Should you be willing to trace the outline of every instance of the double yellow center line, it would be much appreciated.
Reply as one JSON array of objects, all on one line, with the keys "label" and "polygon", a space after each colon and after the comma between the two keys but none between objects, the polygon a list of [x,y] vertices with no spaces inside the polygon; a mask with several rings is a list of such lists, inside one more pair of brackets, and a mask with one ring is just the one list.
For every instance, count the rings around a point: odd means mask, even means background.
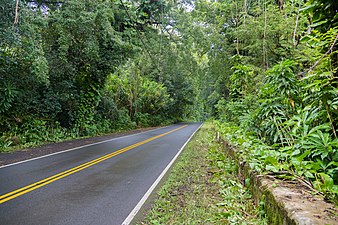
[{"label": "double yellow center line", "polygon": [[1,204],[15,198],[30,192],[34,190],[49,184],[53,182],[61,179],[70,175],[78,172],[92,166],[108,159],[125,152],[142,145],[164,136],[176,131],[177,131],[187,126],[188,125],[185,125],[170,131],[153,137],[137,143],[105,155],[93,160],[62,172],[46,178],[37,182],[31,184],[18,189],[0,196],[0,204]]}]

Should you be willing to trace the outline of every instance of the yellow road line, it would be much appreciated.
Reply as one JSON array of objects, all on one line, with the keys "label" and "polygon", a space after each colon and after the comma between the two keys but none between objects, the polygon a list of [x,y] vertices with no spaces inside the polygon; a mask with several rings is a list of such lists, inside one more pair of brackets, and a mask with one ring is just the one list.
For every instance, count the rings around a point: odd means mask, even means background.
[{"label": "yellow road line", "polygon": [[53,182],[63,178],[80,171],[99,163],[120,154],[142,145],[159,138],[181,129],[187,126],[188,125],[185,125],[170,131],[153,137],[145,140],[126,147],[98,158],[93,160],[62,172],[46,178],[31,184],[18,189],[0,196],[0,204],[1,204],[15,198],[25,194],[39,188],[49,184]]}]

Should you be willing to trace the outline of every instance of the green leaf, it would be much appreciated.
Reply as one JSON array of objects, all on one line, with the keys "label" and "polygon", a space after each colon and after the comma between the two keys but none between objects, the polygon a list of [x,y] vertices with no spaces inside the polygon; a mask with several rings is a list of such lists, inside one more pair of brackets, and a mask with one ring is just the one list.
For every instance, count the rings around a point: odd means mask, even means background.
[{"label": "green leaf", "polygon": [[311,27],[315,28],[319,26],[328,22],[328,20],[324,20],[320,21],[311,25]]},{"label": "green leaf", "polygon": [[300,9],[301,12],[305,11],[309,11],[316,7],[317,4],[310,4],[312,5],[307,5],[307,6]]},{"label": "green leaf", "polygon": [[320,173],[316,174],[320,177],[322,184],[323,182],[323,187],[327,190],[331,189],[333,187],[334,183],[333,179],[328,175],[324,173]]},{"label": "green leaf", "polygon": [[331,190],[332,193],[337,194],[338,194],[338,185],[333,185],[332,189]]},{"label": "green leaf", "polygon": [[264,163],[266,164],[277,165],[278,165],[278,161],[275,157],[269,156],[265,159]]},{"label": "green leaf", "polygon": [[266,165],[265,169],[268,171],[271,171],[277,173],[279,171],[278,168],[274,167],[276,166]]},{"label": "green leaf", "polygon": [[315,178],[313,174],[311,172],[307,171],[304,173],[304,175],[305,177],[310,178]]}]

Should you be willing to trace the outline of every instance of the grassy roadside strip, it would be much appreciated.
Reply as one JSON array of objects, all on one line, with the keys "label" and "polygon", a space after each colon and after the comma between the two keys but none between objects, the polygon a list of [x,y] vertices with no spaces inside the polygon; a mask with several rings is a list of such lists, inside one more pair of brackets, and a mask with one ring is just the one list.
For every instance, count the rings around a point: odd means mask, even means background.
[{"label": "grassy roadside strip", "polygon": [[[100,139],[99,141],[106,140],[100,138],[102,137],[116,135],[127,135],[131,132],[138,130],[141,132],[149,130],[158,128],[162,126],[166,126],[169,124],[164,124],[154,127],[138,127],[115,130],[114,129],[106,132],[99,132],[94,134],[83,136],[77,134],[70,131],[68,133],[66,129],[64,129],[61,131],[57,130],[47,131],[42,134],[39,132],[33,134],[37,139],[32,138],[32,141],[23,143],[22,144],[18,136],[14,136],[15,144],[13,144],[13,139],[6,143],[4,141],[4,136],[0,137],[0,153],[12,153],[20,151],[24,149],[34,148],[53,143],[57,143],[69,141],[83,140],[87,139],[96,138]],[[27,134],[31,132],[27,130]]]},{"label": "grassy roadside strip", "polygon": [[211,123],[205,123],[185,149],[171,171],[167,180],[159,191],[152,207],[146,214],[143,220],[137,224],[234,224],[266,224],[261,212],[254,206],[249,192],[239,181],[236,175],[237,170],[236,165],[230,158],[226,156],[220,145],[215,141]]}]

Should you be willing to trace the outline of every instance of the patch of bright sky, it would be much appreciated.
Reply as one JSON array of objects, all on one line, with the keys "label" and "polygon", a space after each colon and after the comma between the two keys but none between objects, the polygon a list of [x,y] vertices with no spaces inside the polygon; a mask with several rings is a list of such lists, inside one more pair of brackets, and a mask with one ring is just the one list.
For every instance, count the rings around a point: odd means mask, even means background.
[{"label": "patch of bright sky", "polygon": [[189,12],[193,11],[194,7],[194,3],[192,2],[188,2],[190,3],[186,2],[182,4],[184,5],[183,6],[186,11]]}]

